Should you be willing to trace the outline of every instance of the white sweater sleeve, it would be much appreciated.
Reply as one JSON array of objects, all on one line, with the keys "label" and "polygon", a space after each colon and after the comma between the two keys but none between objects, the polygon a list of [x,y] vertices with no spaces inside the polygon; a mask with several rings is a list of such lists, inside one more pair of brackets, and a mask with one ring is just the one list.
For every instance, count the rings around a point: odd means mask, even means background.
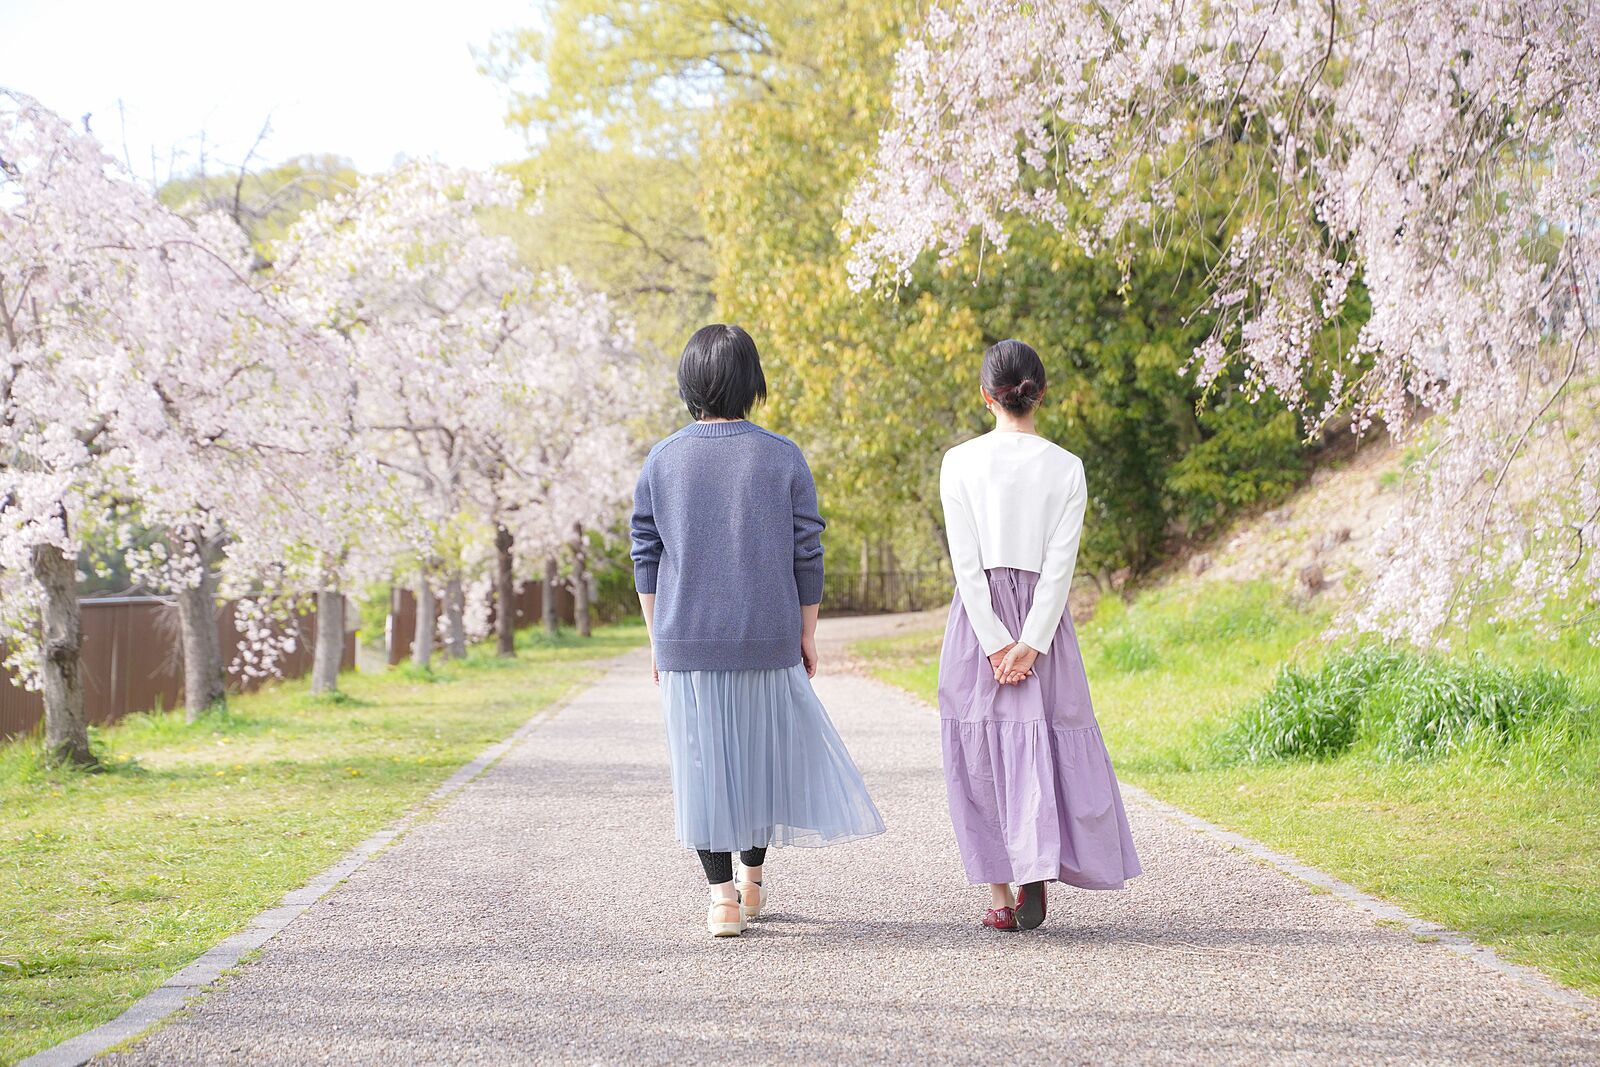
[{"label": "white sweater sleeve", "polygon": [[953,571],[964,610],[986,656],[1012,644],[1014,639],[993,610],[987,577],[984,570],[976,521],[960,488],[959,481],[951,472],[948,453],[941,467],[940,488]]},{"label": "white sweater sleeve", "polygon": [[1044,556],[1031,607],[1025,620],[1019,640],[1042,654],[1048,653],[1054,635],[1066,607],[1079,547],[1087,498],[1086,484],[1081,463],[1077,463],[1073,475],[1075,480],[1058,521],[1046,544]]}]

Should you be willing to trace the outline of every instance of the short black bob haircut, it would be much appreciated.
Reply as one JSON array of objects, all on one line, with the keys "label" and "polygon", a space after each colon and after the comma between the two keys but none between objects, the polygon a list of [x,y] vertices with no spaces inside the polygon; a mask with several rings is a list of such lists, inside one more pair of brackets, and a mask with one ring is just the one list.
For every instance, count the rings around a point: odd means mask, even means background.
[{"label": "short black bob haircut", "polygon": [[1018,340],[1004,340],[986,350],[979,379],[986,392],[1006,411],[1015,416],[1025,415],[1036,407],[1042,399],[1046,384],[1045,370],[1041,359],[1032,347]]},{"label": "short black bob haircut", "polygon": [[678,365],[679,393],[692,417],[698,421],[706,418],[745,419],[755,403],[767,399],[767,386],[755,343],[746,331],[736,325],[712,324],[698,329],[686,344]]}]

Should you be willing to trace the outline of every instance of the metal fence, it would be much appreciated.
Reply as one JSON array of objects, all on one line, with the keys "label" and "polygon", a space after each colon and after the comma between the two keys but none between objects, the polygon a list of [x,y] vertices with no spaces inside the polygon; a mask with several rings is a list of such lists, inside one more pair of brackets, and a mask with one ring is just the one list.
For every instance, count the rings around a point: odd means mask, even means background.
[{"label": "metal fence", "polygon": [[829,571],[825,573],[822,611],[826,614],[868,614],[919,611],[948,605],[955,585],[949,574],[939,571],[899,571],[871,572]]},{"label": "metal fence", "polygon": [[[416,600],[413,590],[397,587],[392,591],[385,643],[388,664],[398,664],[410,656],[413,645],[416,623]],[[519,584],[514,597],[514,624],[517,629],[538,623],[542,619],[543,603],[543,583],[531,581]],[[556,586],[556,610],[559,619],[566,625],[575,625],[576,601],[568,582]],[[491,628],[494,623],[494,605],[490,604]],[[443,602],[437,604],[437,609],[443,613]]]},{"label": "metal fence", "polygon": [[[134,713],[175,707],[182,700],[184,680],[178,614],[175,604],[160,597],[135,596],[81,599],[82,637],[81,662],[87,718],[91,723],[106,724]],[[32,731],[44,717],[42,695],[29,691],[0,671],[0,739]],[[298,677],[310,671],[313,658],[314,612],[293,619],[291,624],[298,633],[294,651],[283,657],[279,666],[285,677]],[[234,602],[218,605],[217,624],[224,665],[232,661],[244,639],[234,622]],[[228,675],[227,688],[237,693],[257,688],[266,680]],[[342,666],[352,668],[356,658],[354,632],[346,632]]]}]

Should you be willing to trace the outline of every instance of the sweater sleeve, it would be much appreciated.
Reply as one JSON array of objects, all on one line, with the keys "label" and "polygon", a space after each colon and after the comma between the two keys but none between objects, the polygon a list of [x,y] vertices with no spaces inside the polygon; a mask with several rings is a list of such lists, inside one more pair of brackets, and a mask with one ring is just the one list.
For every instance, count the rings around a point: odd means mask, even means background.
[{"label": "sweater sleeve", "polygon": [[647,458],[636,485],[631,523],[631,558],[634,564],[636,592],[652,595],[656,590],[657,576],[663,545],[655,520],[650,483],[650,459]]},{"label": "sweater sleeve", "polygon": [[820,515],[814,478],[803,456],[797,456],[798,467],[791,486],[794,544],[794,574],[800,605],[805,606],[819,604],[823,597],[824,575],[823,547],[821,541],[821,534],[826,524]]},{"label": "sweater sleeve", "polygon": [[983,567],[976,521],[962,496],[947,453],[941,467],[940,491],[954,575],[964,610],[986,657],[1013,643],[1013,638],[993,610],[987,577]]},{"label": "sweater sleeve", "polygon": [[1047,654],[1067,604],[1078,553],[1087,499],[1086,482],[1081,462],[1076,464],[1071,476],[1074,480],[1059,519],[1046,544],[1039,579],[1035,589],[1032,604],[1024,623],[1020,640],[1041,654]]}]

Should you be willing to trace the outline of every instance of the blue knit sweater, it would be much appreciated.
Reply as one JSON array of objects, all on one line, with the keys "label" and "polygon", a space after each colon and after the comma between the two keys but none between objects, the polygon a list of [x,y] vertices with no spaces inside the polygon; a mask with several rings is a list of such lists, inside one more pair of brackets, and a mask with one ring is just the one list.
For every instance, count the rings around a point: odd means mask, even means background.
[{"label": "blue knit sweater", "polygon": [[819,514],[813,477],[798,446],[748,421],[691,423],[652,447],[637,482],[631,528],[636,590],[657,595],[652,626],[658,670],[763,669],[788,667],[800,662],[801,605],[820,604],[823,586],[822,519]]}]

